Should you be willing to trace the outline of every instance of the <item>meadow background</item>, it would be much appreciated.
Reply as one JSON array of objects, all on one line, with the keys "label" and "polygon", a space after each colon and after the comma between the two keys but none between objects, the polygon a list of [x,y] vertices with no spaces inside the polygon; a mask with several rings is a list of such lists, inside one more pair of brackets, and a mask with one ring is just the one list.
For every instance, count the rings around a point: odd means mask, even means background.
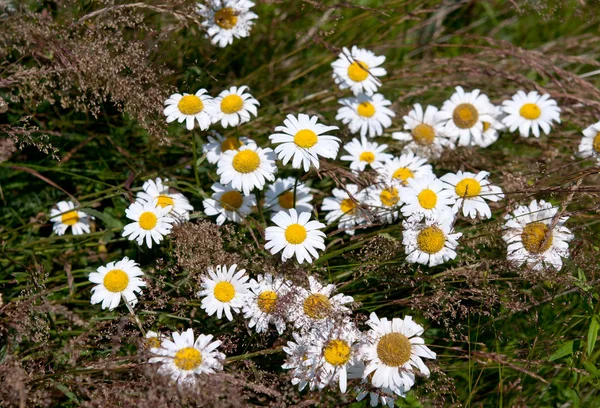
[{"label": "meadow background", "polygon": [[[368,406],[333,390],[298,393],[281,367],[283,336],[254,334],[239,315],[233,322],[206,317],[195,294],[207,265],[239,263],[254,275],[270,270],[304,285],[307,272],[333,284],[359,302],[354,312],[364,320],[372,310],[387,317],[410,315],[426,326],[425,339],[438,356],[429,379],[419,378],[406,400],[397,400],[398,407],[592,407],[600,405],[597,334],[600,327],[598,288],[600,268],[599,168],[594,160],[581,160],[574,155],[584,128],[600,120],[600,68],[599,3],[592,1],[277,1],[258,1],[253,11],[260,15],[250,35],[221,50],[205,39],[192,1],[0,1],[0,307],[0,406],[291,406]],[[497,105],[520,89],[550,93],[562,109],[562,124],[539,140],[506,133],[489,148],[461,148],[448,152],[433,165],[436,172],[486,170],[507,195],[488,223],[463,224],[458,258],[434,269],[405,263],[399,224],[369,228],[351,238],[329,225],[326,251],[314,264],[300,268],[264,251],[263,224],[217,226],[200,211],[215,176],[214,167],[198,158],[202,189],[195,186],[191,134],[178,124],[165,125],[162,102],[171,94],[207,88],[213,96],[231,86],[247,85],[261,104],[257,119],[220,133],[227,136],[248,136],[267,147],[269,134],[290,113],[317,114],[325,124],[338,124],[343,142],[353,138],[335,118],[339,97],[348,96],[334,85],[330,64],[343,47],[356,45],[386,56],[382,93],[393,102],[394,124],[381,140],[397,155],[402,147],[388,135],[403,128],[402,118],[416,102],[441,106],[458,84],[468,90],[479,88]],[[89,272],[124,255],[137,260],[146,272],[148,285],[135,310],[145,330],[191,328],[221,338],[228,359],[223,373],[206,378],[197,392],[181,393],[149,368],[139,329],[123,305],[110,313],[90,304]],[[500,233],[504,214],[536,197],[565,208],[575,239],[570,243],[571,254],[561,271],[530,272],[509,267]],[[190,223],[179,226],[163,244],[148,251],[121,237],[126,209],[145,179],[167,176],[197,210]],[[91,234],[54,236],[48,214],[57,202],[74,196],[96,220]],[[339,162],[329,162],[307,178],[318,207],[336,184],[351,181]],[[208,133],[194,132],[200,146]]]}]

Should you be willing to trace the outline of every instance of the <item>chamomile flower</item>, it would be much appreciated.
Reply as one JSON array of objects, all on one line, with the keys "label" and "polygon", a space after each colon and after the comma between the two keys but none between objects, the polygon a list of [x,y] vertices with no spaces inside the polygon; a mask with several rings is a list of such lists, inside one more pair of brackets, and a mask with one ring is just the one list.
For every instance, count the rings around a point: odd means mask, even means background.
[{"label": "chamomile flower", "polygon": [[207,89],[200,89],[194,94],[189,94],[185,93],[181,94],[177,93],[170,96],[164,103],[165,107],[164,112],[168,124],[176,120],[180,123],[186,121],[186,128],[191,131],[194,127],[196,120],[201,130],[207,130],[211,124],[213,116],[217,113],[217,110],[213,98],[207,94]]},{"label": "chamomile flower", "polygon": [[367,323],[371,328],[367,334],[362,351],[366,366],[362,378],[366,378],[373,372],[372,383],[375,387],[387,388],[399,394],[404,393],[414,385],[415,378],[413,372],[415,366],[424,375],[429,377],[430,371],[421,358],[436,359],[436,354],[424,345],[424,340],[420,336],[424,331],[423,327],[413,321],[411,316],[407,316],[403,319],[394,318],[390,321],[386,318],[379,319],[375,313],[371,313],[370,318]]},{"label": "chamomile flower", "polygon": [[336,119],[341,121],[348,126],[351,133],[356,133],[360,132],[361,137],[367,136],[372,138],[383,134],[384,129],[389,127],[392,123],[391,118],[395,116],[395,112],[386,107],[391,105],[390,101],[384,98],[382,94],[375,94],[371,96],[361,93],[354,97],[341,99],[338,101],[342,106],[338,111]]},{"label": "chamomile flower", "polygon": [[507,114],[502,120],[511,133],[518,129],[521,137],[529,137],[531,132],[536,138],[540,138],[540,128],[547,135],[550,133],[552,122],[561,123],[560,116],[561,109],[557,105],[556,101],[550,98],[550,94],[539,95],[536,91],[532,91],[526,94],[520,90],[509,100],[503,102],[502,110]]},{"label": "chamomile flower", "polygon": [[220,121],[223,128],[227,128],[229,126],[234,127],[247,122],[251,120],[251,114],[257,117],[257,107],[261,104],[249,93],[244,91],[249,88],[245,86],[238,88],[234,86],[228,90],[224,90],[214,100],[217,111],[213,119],[215,123]]},{"label": "chamomile flower", "polygon": [[244,318],[249,319],[248,328],[255,327],[256,332],[263,333],[267,331],[269,324],[274,324],[280,336],[283,333],[286,327],[284,304],[287,300],[291,287],[290,283],[281,277],[274,277],[268,273],[264,275],[258,275],[257,280],[252,282],[253,283],[246,303],[243,307]]},{"label": "chamomile flower", "polygon": [[282,255],[282,260],[285,261],[295,256],[298,263],[302,264],[304,262],[310,263],[319,257],[317,250],[325,250],[324,238],[326,236],[324,232],[320,231],[325,225],[316,220],[310,221],[311,213],[305,212],[299,213],[293,208],[288,211],[279,211],[272,219],[276,226],[267,227],[265,231],[265,237],[267,241],[265,245],[265,249],[269,250],[273,255],[283,250]]},{"label": "chamomile flower", "polygon": [[220,182],[224,185],[231,183],[233,188],[243,191],[246,196],[249,196],[252,189],[256,188],[262,190],[266,181],[273,181],[275,177],[274,174],[277,169],[274,163],[275,157],[272,150],[268,148],[264,149],[252,144],[242,146],[237,150],[229,150],[222,153],[217,165],[217,174],[220,175]]},{"label": "chamomile flower", "polygon": [[294,341],[288,341],[286,345],[281,348],[287,355],[285,363],[282,365],[282,369],[291,370],[291,381],[293,385],[298,385],[299,391],[302,391],[309,384],[311,389],[315,388],[318,380],[315,378],[314,373],[310,366],[312,361],[308,359],[307,353],[312,343],[312,333],[301,334],[293,331],[292,336]]},{"label": "chamomile flower", "polygon": [[[313,206],[311,203],[313,196],[303,182],[298,182],[294,177],[289,177],[284,179],[276,179],[274,183],[269,185],[265,193],[265,207],[274,213],[281,211],[287,211],[294,207],[297,212],[312,212]],[[294,201],[294,193],[295,195],[295,204]]]},{"label": "chamomile flower", "polygon": [[229,269],[226,265],[219,265],[215,268],[209,267],[207,270],[209,276],[202,276],[202,289],[198,294],[199,297],[203,297],[201,307],[210,317],[216,313],[218,319],[222,319],[223,312],[229,321],[233,320],[232,310],[238,314],[248,298],[251,285],[248,281],[249,277],[245,274],[246,270],[242,269],[236,272],[237,265],[233,264]]},{"label": "chamomile flower", "polygon": [[375,212],[379,220],[385,223],[393,223],[399,216],[399,210],[402,203],[400,199],[399,192],[401,188],[395,185],[387,185],[381,183],[368,187],[365,202],[370,208],[370,210]]},{"label": "chamomile flower", "polygon": [[136,199],[140,202],[153,202],[156,200],[157,205],[162,208],[167,206],[171,206],[171,210],[168,214],[168,216],[174,219],[176,223],[185,220],[189,220],[189,212],[194,210],[186,197],[180,193],[169,193],[169,187],[163,184],[163,180],[159,177],[154,180],[147,180],[142,187],[143,191],[138,192]]},{"label": "chamomile flower", "polygon": [[345,190],[336,188],[332,190],[333,197],[326,197],[323,201],[322,210],[327,212],[325,219],[328,225],[337,222],[339,229],[343,229],[346,234],[351,235],[355,234],[356,226],[367,223],[367,214],[361,207],[365,200],[365,195],[364,191],[358,192],[358,185],[350,184],[346,184]]},{"label": "chamomile flower", "polygon": [[223,370],[223,362],[226,355],[215,350],[223,343],[219,340],[212,342],[213,336],[200,334],[195,340],[193,331],[191,328],[182,333],[172,332],[173,341],[166,339],[161,342],[161,347],[153,348],[149,351],[156,356],[149,359],[149,363],[161,363],[158,373],[164,375],[169,375],[173,381],[183,385],[191,385],[195,384],[197,375],[204,374],[210,374]]},{"label": "chamomile flower", "polygon": [[151,249],[153,242],[158,244],[162,241],[164,237],[170,233],[175,219],[168,216],[173,207],[169,205],[162,207],[158,205],[157,200],[150,202],[145,202],[137,201],[131,204],[126,210],[126,217],[133,221],[132,223],[125,225],[122,235],[130,240],[136,240],[138,245],[142,245],[145,241],[147,246]]},{"label": "chamomile flower", "polygon": [[454,204],[453,193],[446,188],[447,185],[433,175],[428,175],[417,179],[415,178],[408,179],[408,186],[403,188],[400,193],[401,199],[404,204],[401,210],[403,215],[407,217],[417,213],[422,213],[428,215],[438,211],[450,210]]},{"label": "chamomile flower", "polygon": [[535,270],[541,270],[545,266],[560,270],[562,266],[562,258],[569,258],[569,242],[574,236],[564,224],[569,217],[559,217],[554,225],[554,219],[559,209],[542,200],[538,201],[534,200],[527,206],[520,206],[511,214],[505,216],[506,222],[503,228],[503,239],[508,244],[507,253],[507,259],[517,267],[525,263]]},{"label": "chamomile flower", "polygon": [[[372,377],[372,372],[367,378],[363,378],[364,370],[366,368],[365,363],[359,360],[353,365],[348,368],[348,379],[362,379],[361,383],[355,387],[355,391],[357,394],[356,401],[361,401],[368,395],[370,400],[370,404],[373,408],[380,404],[392,408],[394,408],[397,397],[405,397],[407,391],[399,390],[395,392],[388,388],[381,388],[372,386],[369,376]],[[412,376],[414,383],[414,374],[410,371],[407,375]]]},{"label": "chamomile flower", "polygon": [[600,164],[600,121],[586,128],[583,132],[583,137],[579,146],[578,155],[585,158],[591,157],[595,157]]},{"label": "chamomile flower", "polygon": [[61,201],[56,204],[57,208],[52,208],[50,212],[50,220],[53,224],[53,229],[54,233],[60,236],[65,234],[66,230],[70,227],[74,235],[79,235],[90,232],[90,218],[86,213],[76,210],[73,202],[67,201]]},{"label": "chamomile flower", "polygon": [[135,261],[125,258],[117,262],[111,262],[104,266],[98,267],[97,271],[90,274],[88,278],[90,282],[98,284],[91,289],[92,293],[91,304],[102,303],[102,309],[114,310],[119,304],[122,297],[133,307],[137,302],[137,298],[136,293],[142,293],[141,287],[146,286],[146,284],[140,277],[144,274]]},{"label": "chamomile flower", "polygon": [[259,17],[249,10],[254,6],[253,2],[246,0],[211,0],[207,6],[201,3],[197,4],[197,13],[204,17],[202,25],[207,31],[207,35],[210,39],[212,44],[223,48],[233,43],[234,38],[243,38],[248,37],[254,23],[253,20]]},{"label": "chamomile flower", "polygon": [[354,94],[364,93],[368,95],[372,95],[382,83],[377,77],[386,76],[386,70],[380,66],[385,60],[385,56],[377,56],[371,51],[353,46],[351,51],[344,47],[337,60],[332,63],[334,81],[342,90],[350,88]]},{"label": "chamomile flower", "polygon": [[254,141],[246,137],[233,137],[226,138],[214,131],[211,135],[207,135],[208,143],[203,145],[203,151],[206,156],[207,161],[212,164],[216,164],[219,160],[223,152],[239,149],[241,146],[249,144],[256,144]]},{"label": "chamomile flower", "polygon": [[210,199],[203,199],[204,211],[206,215],[211,216],[218,215],[216,222],[217,225],[223,225],[226,220],[232,221],[240,224],[246,216],[252,212],[252,207],[256,205],[256,199],[254,194],[245,195],[235,189],[229,184],[224,186],[216,181],[210,188],[214,191]]},{"label": "chamomile flower", "polygon": [[318,123],[318,117],[314,116],[310,117],[305,114],[300,114],[296,117],[290,113],[284,121],[284,126],[277,126],[274,132],[284,132],[271,134],[269,138],[273,144],[278,144],[274,151],[285,166],[292,159],[292,168],[303,168],[306,173],[312,164],[315,168],[319,169],[319,156],[331,159],[335,159],[339,148],[340,139],[334,136],[328,135],[325,133],[340,129],[336,126],[328,126]]},{"label": "chamomile flower", "polygon": [[400,186],[408,184],[407,180],[413,178],[419,178],[428,175],[432,175],[433,173],[431,165],[427,164],[427,160],[425,158],[418,156],[411,152],[408,152],[385,162],[375,170],[380,174],[380,181],[386,184],[392,184]]},{"label": "chamomile flower", "polygon": [[487,179],[490,173],[482,171],[476,174],[468,172],[459,171],[455,174],[451,173],[446,174],[439,179],[447,184],[455,202],[452,208],[454,213],[458,213],[462,207],[463,215],[474,219],[479,216],[484,219],[488,219],[492,216],[490,208],[485,200],[496,202],[502,199],[504,195],[501,188],[497,186],[491,185]]},{"label": "chamomile flower", "polygon": [[387,161],[393,158],[392,154],[384,153],[388,146],[386,144],[378,145],[377,143],[369,141],[361,136],[361,140],[355,139],[343,146],[343,149],[349,154],[340,157],[340,160],[345,161],[350,161],[350,169],[363,172],[368,164],[372,168],[376,168],[381,166],[383,162]]}]

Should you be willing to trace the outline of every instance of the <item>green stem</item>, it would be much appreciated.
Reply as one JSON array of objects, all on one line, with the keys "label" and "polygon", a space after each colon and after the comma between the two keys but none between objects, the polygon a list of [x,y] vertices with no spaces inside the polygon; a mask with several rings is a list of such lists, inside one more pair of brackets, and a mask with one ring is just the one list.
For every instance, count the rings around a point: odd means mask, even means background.
[{"label": "green stem", "polygon": [[191,133],[192,140],[193,156],[193,168],[196,182],[196,186],[199,190],[200,186],[200,183],[197,165],[198,160],[197,156],[197,152],[196,139],[194,130],[192,130]]}]

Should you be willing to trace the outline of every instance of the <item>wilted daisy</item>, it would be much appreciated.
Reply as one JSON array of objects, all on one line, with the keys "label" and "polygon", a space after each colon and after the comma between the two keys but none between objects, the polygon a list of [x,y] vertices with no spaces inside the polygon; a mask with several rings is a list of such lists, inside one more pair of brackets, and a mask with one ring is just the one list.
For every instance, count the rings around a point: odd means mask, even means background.
[{"label": "wilted daisy", "polygon": [[332,63],[334,81],[342,90],[349,88],[355,94],[364,93],[371,96],[381,84],[380,80],[376,77],[386,76],[386,70],[380,66],[385,60],[385,56],[377,56],[371,51],[353,46],[351,51],[344,47],[337,60]]},{"label": "wilted daisy", "polygon": [[211,124],[213,116],[217,113],[213,98],[207,94],[207,89],[200,89],[194,94],[183,93],[183,95],[178,93],[171,95],[164,103],[165,107],[164,112],[168,124],[176,120],[180,123],[186,120],[186,128],[191,131],[194,127],[194,122],[197,121],[201,130],[207,130]]},{"label": "wilted daisy", "polygon": [[268,148],[263,149],[253,144],[240,146],[239,150],[230,150],[223,152],[218,162],[217,174],[220,175],[220,182],[224,185],[231,183],[233,188],[243,191],[247,197],[254,188],[262,190],[266,181],[273,181],[275,177],[274,174],[277,169],[274,163],[275,157],[272,150]]},{"label": "wilted daisy", "polygon": [[419,178],[424,176],[433,174],[431,165],[427,164],[427,160],[410,152],[409,152],[387,161],[381,166],[376,169],[380,176],[380,180],[385,184],[408,185],[407,180],[413,178]]},{"label": "wilted daisy", "polygon": [[291,284],[280,277],[274,277],[268,273],[264,275],[258,275],[257,280],[252,282],[247,301],[243,307],[244,318],[249,319],[248,328],[254,327],[258,333],[265,333],[268,329],[269,324],[274,324],[280,336],[286,328],[285,302],[290,302],[288,294],[291,289]]},{"label": "wilted daisy", "polygon": [[316,220],[310,221],[311,213],[305,212],[299,213],[293,208],[286,211],[281,211],[271,218],[276,225],[267,227],[265,231],[265,237],[267,241],[265,245],[265,249],[269,250],[273,255],[283,250],[282,255],[282,261],[285,261],[295,256],[299,264],[305,262],[310,263],[319,257],[317,250],[325,250],[324,238],[326,236],[324,232],[320,231],[325,225]]},{"label": "wilted daisy", "polygon": [[216,123],[220,121],[224,129],[229,126],[234,127],[244,123],[250,121],[251,115],[257,116],[257,108],[260,104],[250,93],[246,93],[247,86],[243,86],[239,88],[233,86],[228,90],[224,90],[215,99],[216,113],[212,121]]},{"label": "wilted daisy", "polygon": [[275,133],[269,136],[269,138],[273,144],[280,144],[275,148],[275,152],[285,166],[293,157],[292,164],[292,168],[299,168],[303,167],[306,173],[312,164],[315,168],[319,168],[319,156],[326,158],[335,159],[339,148],[340,139],[334,136],[328,135],[325,133],[340,129],[336,126],[328,126],[318,123],[318,117],[314,116],[310,117],[305,114],[299,114],[297,118],[293,115],[289,114],[284,121],[284,126],[276,126],[275,131],[284,133]]},{"label": "wilted daisy", "polygon": [[282,365],[282,369],[291,370],[291,381],[293,385],[298,385],[299,391],[302,391],[309,383],[311,389],[315,389],[318,379],[315,378],[314,373],[310,366],[311,360],[308,359],[307,354],[312,342],[313,335],[311,333],[301,334],[293,331],[292,336],[294,341],[288,341],[286,345],[281,348],[287,355],[285,363]]},{"label": "wilted daisy", "polygon": [[583,132],[583,137],[579,146],[578,155],[585,158],[590,157],[595,157],[600,163],[600,122],[598,122],[586,128]]},{"label": "wilted daisy", "polygon": [[372,138],[383,134],[383,130],[392,124],[391,118],[395,116],[395,112],[386,107],[391,105],[390,101],[384,98],[383,94],[375,94],[371,96],[361,93],[354,97],[341,99],[338,101],[342,106],[338,111],[336,119],[347,125],[351,133],[355,133],[360,132],[361,137],[368,136]]},{"label": "wilted daisy", "polygon": [[118,306],[122,297],[133,307],[137,302],[136,292],[141,294],[141,288],[147,284],[140,277],[144,274],[135,261],[125,258],[117,262],[111,262],[106,265],[98,267],[97,271],[90,273],[88,280],[97,285],[92,288],[91,304],[96,304],[102,302],[101,308],[112,310]]},{"label": "wilted daisy", "polygon": [[507,253],[507,259],[517,266],[525,263],[535,270],[541,270],[545,266],[560,270],[562,266],[562,258],[568,258],[569,254],[568,242],[574,237],[568,228],[564,226],[569,217],[559,217],[554,225],[554,219],[559,209],[542,200],[538,201],[534,200],[528,206],[520,206],[511,214],[505,216],[506,222],[503,228],[503,239],[508,244]]},{"label": "wilted daisy", "polygon": [[249,290],[252,286],[248,283],[249,277],[245,274],[246,270],[242,269],[236,272],[237,265],[233,264],[229,269],[226,265],[219,265],[215,268],[209,267],[207,270],[208,276],[204,275],[202,278],[202,289],[197,295],[202,298],[201,308],[205,310],[210,317],[216,313],[218,319],[221,319],[224,312],[228,320],[233,320],[232,310],[238,314],[249,296]]},{"label": "wilted daisy", "polygon": [[356,400],[361,402],[368,394],[370,399],[370,404],[373,408],[379,405],[386,405],[390,408],[394,408],[397,397],[405,397],[408,390],[401,392],[398,390],[395,392],[388,388],[374,387],[371,382],[372,373],[367,378],[363,378],[364,370],[366,368],[365,363],[359,360],[353,365],[348,367],[348,379],[362,379],[361,383],[354,389],[357,394]]},{"label": "wilted daisy", "polygon": [[364,359],[367,364],[363,374],[363,379],[373,372],[372,384],[377,387],[384,387],[400,394],[404,393],[413,386],[415,378],[412,367],[416,367],[424,375],[428,377],[430,373],[422,358],[436,359],[436,354],[424,345],[424,340],[420,336],[424,331],[423,327],[413,321],[411,316],[407,316],[403,319],[394,318],[390,321],[386,318],[379,319],[375,313],[371,313],[370,318],[367,324],[372,328],[366,335],[365,343],[361,351],[364,353]]},{"label": "wilted daisy", "polygon": [[337,222],[339,229],[343,229],[346,234],[350,235],[354,235],[356,226],[364,224],[367,222],[366,212],[360,206],[365,200],[365,195],[364,191],[358,192],[358,186],[353,184],[346,184],[345,190],[336,188],[332,190],[333,197],[326,197],[323,201],[322,210],[327,212],[325,219],[328,225]]},{"label": "wilted daisy", "polygon": [[[297,181],[294,177],[289,177],[285,179],[276,179],[274,183],[268,186],[265,192],[265,208],[269,209],[274,214],[280,211],[287,211],[294,207],[297,212],[312,212],[314,206],[310,203],[313,197],[309,189],[304,183]],[[295,202],[294,200],[295,193]]]},{"label": "wilted daisy", "polygon": [[126,217],[134,221],[124,227],[122,235],[130,240],[136,240],[138,245],[142,245],[145,239],[147,247],[152,248],[153,241],[158,244],[162,241],[164,237],[170,233],[175,219],[167,216],[173,207],[170,205],[163,207],[159,206],[156,201],[150,202],[135,201],[126,210]]},{"label": "wilted daisy", "polygon": [[52,208],[50,212],[50,220],[53,224],[53,229],[54,233],[60,236],[65,234],[66,230],[70,227],[74,235],[79,235],[90,232],[90,216],[83,212],[76,210],[73,202],[67,201],[61,201],[56,204],[57,208]]},{"label": "wilted daisy", "polygon": [[403,204],[400,198],[399,192],[401,188],[394,185],[377,184],[370,187],[366,190],[366,198],[365,202],[370,208],[370,210],[375,212],[379,220],[386,223],[392,223],[398,218],[400,206]]},{"label": "wilted daisy", "polygon": [[392,154],[384,153],[388,146],[386,144],[378,145],[377,143],[368,141],[365,137],[361,137],[361,140],[355,139],[343,146],[343,149],[347,151],[350,154],[339,157],[341,161],[350,161],[350,169],[360,171],[364,171],[366,166],[368,165],[372,168],[376,168],[381,166],[383,162],[387,161],[393,158]]},{"label": "wilted daisy", "polygon": [[256,205],[256,198],[254,194],[244,195],[239,191],[235,189],[229,184],[224,186],[216,181],[211,187],[214,192],[210,199],[203,199],[204,211],[206,215],[211,216],[218,215],[216,222],[217,225],[223,225],[226,219],[240,224],[246,216],[252,212],[252,207]]},{"label": "wilted daisy", "polygon": [[551,129],[552,122],[561,123],[560,116],[561,111],[555,100],[551,99],[549,94],[539,95],[536,91],[532,91],[526,94],[520,90],[509,100],[504,101],[502,109],[507,115],[501,120],[509,129],[509,131],[513,132],[518,129],[521,137],[528,137],[532,132],[535,137],[540,137],[540,127],[547,136]]},{"label": "wilted daisy", "polygon": [[172,332],[173,341],[167,339],[162,341],[160,347],[153,348],[149,351],[158,357],[149,358],[149,363],[162,363],[157,372],[163,375],[169,375],[173,381],[183,385],[191,385],[195,384],[197,375],[214,373],[223,369],[222,363],[226,355],[215,350],[223,343],[220,340],[212,341],[213,336],[200,334],[195,340],[193,331],[191,328],[182,333]]},{"label": "wilted daisy", "polygon": [[447,184],[455,202],[452,208],[453,212],[457,213],[462,209],[463,215],[474,219],[479,216],[484,219],[488,219],[492,216],[490,208],[485,200],[496,202],[502,199],[504,195],[501,188],[497,186],[491,185],[487,179],[490,173],[482,171],[476,174],[468,172],[459,171],[455,174],[449,172],[439,179]]},{"label": "wilted daisy", "polygon": [[259,17],[249,9],[254,6],[253,2],[246,0],[211,0],[207,5],[200,3],[197,4],[197,13],[204,17],[202,25],[207,30],[207,35],[211,40],[212,44],[221,47],[225,47],[233,42],[233,38],[241,38],[248,37],[254,23],[253,20]]},{"label": "wilted daisy", "polygon": [[136,198],[141,202],[153,202],[156,200],[157,205],[162,208],[167,206],[171,206],[171,210],[167,215],[172,218],[177,222],[184,220],[189,220],[189,212],[194,210],[186,197],[180,193],[169,193],[169,187],[163,184],[163,180],[159,177],[154,180],[147,180],[142,187],[143,191],[139,192],[138,193]]},{"label": "wilted daisy", "polygon": [[454,204],[453,193],[446,188],[447,185],[433,175],[429,175],[419,178],[408,179],[408,186],[403,188],[400,193],[401,199],[404,204],[401,210],[403,215],[407,217],[417,213],[422,213],[428,215],[438,211],[450,210]]},{"label": "wilted daisy", "polygon": [[241,146],[249,144],[257,144],[252,140],[244,136],[238,137],[233,137],[226,138],[214,131],[211,135],[207,135],[208,143],[203,145],[203,151],[206,155],[206,158],[209,163],[214,164],[218,162],[223,152],[239,149]]}]

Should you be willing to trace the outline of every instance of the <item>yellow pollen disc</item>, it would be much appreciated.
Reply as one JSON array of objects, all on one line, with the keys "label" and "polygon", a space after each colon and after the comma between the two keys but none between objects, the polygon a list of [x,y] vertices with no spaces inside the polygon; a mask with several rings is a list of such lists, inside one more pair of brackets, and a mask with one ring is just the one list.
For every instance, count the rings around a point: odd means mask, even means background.
[{"label": "yellow pollen disc", "polygon": [[519,112],[522,117],[529,120],[534,120],[540,117],[541,113],[540,109],[536,104],[532,103],[529,103],[525,104],[521,107]]},{"label": "yellow pollen disc", "polygon": [[350,358],[351,354],[351,349],[347,342],[341,340],[335,339],[329,341],[324,349],[323,354],[324,357],[327,362],[335,366],[338,366],[346,364]]},{"label": "yellow pollen disc", "polygon": [[277,296],[276,292],[272,291],[264,291],[258,296],[257,305],[260,310],[265,313],[272,313],[275,309],[278,296]]},{"label": "yellow pollen disc", "polygon": [[393,332],[384,335],[379,341],[377,348],[377,355],[384,364],[390,367],[398,367],[403,365],[409,361],[412,353],[412,346],[408,338],[402,334],[397,332]]},{"label": "yellow pollen disc", "polygon": [[397,180],[401,180],[403,185],[407,185],[408,184],[406,181],[407,179],[412,178],[414,177],[414,173],[409,169],[404,167],[405,168],[400,168],[395,171],[392,176],[392,178]]},{"label": "yellow pollen disc", "polygon": [[61,222],[66,225],[71,226],[75,225],[79,220],[79,217],[77,211],[71,211],[66,213],[61,216]]},{"label": "yellow pollen disc", "polygon": [[349,199],[343,199],[340,204],[340,209],[344,214],[353,212],[356,207],[356,203],[351,199],[347,198]]},{"label": "yellow pollen disc", "polygon": [[278,202],[281,207],[285,209],[289,209],[293,208],[294,202],[293,191],[288,191],[278,196]]},{"label": "yellow pollen disc", "polygon": [[220,199],[220,202],[223,208],[228,211],[234,211],[238,209],[242,206],[243,202],[243,197],[241,193],[237,191],[228,191],[223,194]]},{"label": "yellow pollen disc", "polygon": [[369,164],[374,162],[375,161],[375,157],[374,153],[367,151],[360,153],[359,160],[361,161],[369,163]]},{"label": "yellow pollen disc", "polygon": [[303,225],[297,224],[292,224],[287,227],[285,231],[285,237],[288,243],[295,245],[302,244],[300,243],[304,242],[307,236],[307,231]]},{"label": "yellow pollen disc", "polygon": [[417,238],[417,245],[420,250],[424,252],[429,254],[433,254],[437,253],[443,249],[445,244],[446,239],[444,234],[442,230],[435,226],[431,226],[423,229],[418,233]]},{"label": "yellow pollen disc", "polygon": [[462,198],[471,198],[479,196],[481,192],[481,185],[476,179],[470,178],[465,178],[458,182],[455,187],[455,191],[458,196]]},{"label": "yellow pollen disc", "polygon": [[361,82],[365,80],[369,75],[368,71],[369,67],[363,62],[359,61],[354,61],[348,68],[348,75],[351,80],[355,82]]},{"label": "yellow pollen disc", "polygon": [[237,153],[234,157],[232,163],[233,168],[237,171],[244,174],[254,172],[260,165],[260,159],[259,155],[255,152],[251,150],[244,150]]},{"label": "yellow pollen disc", "polygon": [[158,201],[157,204],[161,207],[163,208],[169,205],[173,206],[174,204],[174,200],[170,197],[166,195],[160,195],[157,197]]},{"label": "yellow pollen disc", "polygon": [[387,188],[383,190],[380,194],[380,200],[384,206],[391,207],[397,205],[397,204],[399,200],[398,191],[395,187],[390,187],[392,188]]},{"label": "yellow pollen disc", "polygon": [[230,7],[225,7],[215,12],[214,19],[216,24],[220,27],[224,29],[232,29],[236,25],[238,18],[238,12]]},{"label": "yellow pollen disc", "polygon": [[594,136],[593,145],[593,149],[598,153],[600,153],[600,133],[599,131],[595,137]]},{"label": "yellow pollen disc", "polygon": [[371,103],[367,102],[363,102],[358,105],[357,111],[360,116],[367,117],[372,117],[375,113],[375,108]]},{"label": "yellow pollen disc", "polygon": [[243,145],[236,137],[230,137],[226,139],[221,143],[221,152],[223,152],[231,150],[236,150]]},{"label": "yellow pollen disc", "polygon": [[294,143],[298,146],[302,148],[310,148],[318,142],[318,138],[315,132],[309,129],[302,129],[295,134],[294,139]]},{"label": "yellow pollen disc", "polygon": [[108,291],[115,293],[121,292],[127,288],[129,282],[129,278],[127,274],[123,270],[117,269],[113,269],[108,272],[104,277],[103,284]]},{"label": "yellow pollen disc", "polygon": [[435,207],[437,203],[437,194],[433,191],[429,189],[423,189],[418,195],[418,200],[421,206],[425,209],[431,209]]},{"label": "yellow pollen disc", "polygon": [[199,113],[203,111],[204,105],[202,101],[198,96],[194,95],[184,95],[178,103],[178,108],[180,112],[186,115],[194,115]]},{"label": "yellow pollen disc", "polygon": [[551,247],[553,240],[553,234],[549,233],[547,239],[545,239],[549,229],[545,223],[537,221],[539,222],[533,222],[526,225],[521,235],[523,245],[528,252],[536,254],[542,253],[546,251]]},{"label": "yellow pollen disc", "polygon": [[454,110],[453,115],[453,120],[456,126],[462,129],[467,129],[473,127],[477,123],[479,116],[477,109],[473,105],[469,103],[462,103],[457,106]]},{"label": "yellow pollen disc", "polygon": [[433,127],[427,124],[421,123],[414,128],[411,133],[414,141],[418,144],[423,146],[430,145],[433,141],[435,137],[435,132]]},{"label": "yellow pollen disc", "polygon": [[202,362],[202,355],[200,351],[193,347],[187,347],[177,351],[174,357],[174,363],[179,369],[184,370],[193,370],[197,368]]},{"label": "yellow pollen disc", "polygon": [[230,94],[222,99],[220,106],[221,106],[221,111],[226,114],[231,114],[237,112],[241,110],[243,106],[243,100],[239,95],[235,94]]},{"label": "yellow pollen disc", "polygon": [[146,348],[159,348],[161,345],[161,343],[159,339],[155,337],[150,337],[152,338],[147,338],[145,344]]},{"label": "yellow pollen disc", "polygon": [[157,218],[155,214],[151,212],[145,212],[140,215],[139,220],[139,224],[142,229],[147,230],[151,230],[156,226],[157,222]]},{"label": "yellow pollen disc", "polygon": [[214,290],[214,294],[215,298],[221,302],[226,303],[230,301],[234,298],[236,292],[234,286],[229,282],[225,281],[221,281],[215,285]]},{"label": "yellow pollen disc", "polygon": [[485,132],[490,129],[491,125],[491,123],[487,122],[482,122],[483,126],[483,131]]},{"label": "yellow pollen disc", "polygon": [[319,320],[324,318],[331,310],[331,304],[329,300],[325,295],[317,293],[309,295],[305,300],[303,304],[303,310],[306,315],[314,319]]}]

